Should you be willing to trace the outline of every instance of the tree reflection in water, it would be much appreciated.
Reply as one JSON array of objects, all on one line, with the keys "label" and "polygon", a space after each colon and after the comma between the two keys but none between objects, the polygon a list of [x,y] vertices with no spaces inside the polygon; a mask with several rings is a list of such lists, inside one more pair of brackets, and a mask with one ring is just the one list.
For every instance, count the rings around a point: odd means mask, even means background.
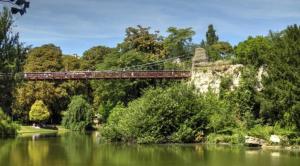
[{"label": "tree reflection in water", "polygon": [[27,137],[5,140],[0,140],[0,165],[11,166],[21,166],[25,165],[38,166],[69,165],[87,165],[91,166],[95,165],[116,166],[168,166],[176,166],[187,165],[192,166],[205,165],[209,166],[228,165],[241,165],[245,166],[262,165],[298,165],[300,161],[300,157],[299,152],[262,150],[252,149],[248,149],[242,146],[232,146],[196,145],[176,145],[172,144],[168,145],[145,145],[123,144],[106,144],[99,142],[98,134],[87,135],[80,133],[68,133],[60,136],[55,135]]}]

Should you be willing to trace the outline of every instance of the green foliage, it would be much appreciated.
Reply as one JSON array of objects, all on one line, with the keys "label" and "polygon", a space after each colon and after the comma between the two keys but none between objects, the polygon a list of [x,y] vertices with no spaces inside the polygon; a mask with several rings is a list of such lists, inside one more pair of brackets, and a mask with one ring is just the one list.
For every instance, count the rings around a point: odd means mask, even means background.
[{"label": "green foliage", "polygon": [[227,59],[233,56],[233,49],[230,43],[229,42],[219,41],[219,39],[213,26],[214,25],[210,25],[208,26],[208,30],[206,33],[206,41],[202,40],[200,44],[201,47],[205,49],[210,61],[215,61],[223,59]]},{"label": "green foliage", "polygon": [[224,76],[221,78],[220,89],[220,95],[222,98],[225,94],[226,95],[227,92],[231,90],[231,87],[233,84],[232,76],[226,76],[228,75]]},{"label": "green foliage", "polygon": [[146,27],[146,28],[139,25],[136,28],[132,27],[127,28],[126,31],[126,35],[123,43],[122,43],[118,46],[120,47],[122,52],[126,52],[132,50],[136,50],[145,53],[149,53],[154,54],[158,56],[163,56],[163,46],[162,39],[159,35],[157,30],[154,34],[150,32],[150,27]]},{"label": "green foliage", "polygon": [[[233,91],[229,90],[231,89],[221,88],[221,91],[221,97],[228,101],[230,104],[230,108],[234,113],[239,121],[241,126],[242,127],[247,129],[251,128],[255,124],[259,122],[259,103],[257,100],[257,87],[258,83],[256,79],[252,78],[256,78],[257,70],[253,67],[248,66],[250,67],[244,67],[241,72],[240,85]],[[224,83],[221,83],[221,87],[222,87],[222,84],[226,84],[226,80],[225,78]]]},{"label": "green foliage", "polygon": [[31,107],[29,114],[29,117],[30,121],[42,122],[48,120],[50,116],[50,113],[47,107],[42,100],[37,100]]},{"label": "green foliage", "polygon": [[260,96],[261,107],[260,114],[264,120],[265,123],[274,124],[278,122],[285,127],[290,127],[298,130],[299,132],[300,126],[300,120],[299,122],[300,114],[300,87],[299,89],[300,81],[300,26],[294,25],[290,26],[279,34],[270,34],[272,41],[273,45],[272,52],[272,58],[267,60],[267,75],[263,81],[263,86],[264,88]]},{"label": "green foliage", "polygon": [[57,122],[59,120],[58,116],[60,116],[60,111],[64,108],[66,104],[61,101],[66,101],[66,98],[68,95],[67,91],[63,87],[57,86],[53,83],[41,81],[37,82],[29,82],[21,84],[16,89],[14,93],[15,101],[13,105],[13,113],[16,119],[17,119],[24,122],[28,122],[29,118],[28,116],[28,112],[33,103],[37,100],[41,100],[44,101],[48,108],[52,113],[52,118],[53,122]]},{"label": "green foliage", "polygon": [[70,129],[76,131],[84,131],[90,128],[91,128],[92,123],[93,111],[91,105],[85,100],[83,96],[73,96],[71,102],[68,106],[68,108],[63,117],[62,124],[62,125],[68,129]]},{"label": "green foliage", "polygon": [[19,126],[13,122],[12,121],[3,111],[1,107],[0,108],[0,138],[5,138],[15,136],[17,133],[18,128],[19,130]]},{"label": "green foliage", "polygon": [[166,53],[168,57],[188,56],[192,56],[193,54],[191,47],[192,38],[195,34],[195,32],[191,29],[193,28],[186,28],[180,29],[175,27],[171,27],[166,31],[170,34],[164,39],[164,48],[166,49]]},{"label": "green foliage", "polygon": [[221,101],[213,94],[205,96],[198,96],[192,88],[185,85],[178,84],[165,89],[159,88],[147,90],[141,98],[129,103],[128,107],[119,106],[113,109],[108,119],[107,123],[102,130],[103,136],[109,140],[114,141],[120,141],[144,143],[185,142],[195,142],[197,134],[200,132],[209,132],[228,133],[229,131],[235,124],[233,117],[227,110],[228,106],[224,101]]},{"label": "green foliage", "polygon": [[82,58],[83,61],[81,69],[82,68],[84,70],[96,70],[97,65],[100,63],[102,63],[105,57],[106,56],[114,51],[113,50],[113,49],[108,47],[102,46],[95,46],[84,52]]},{"label": "green foliage", "polygon": [[239,43],[237,47],[235,48],[235,52],[238,63],[241,63],[247,65],[252,65],[258,67],[259,67],[265,64],[268,59],[273,57],[270,57],[271,53],[271,49],[272,47],[270,39],[266,37],[260,36],[256,36],[258,37],[249,37],[246,41]]},{"label": "green foliage", "polygon": [[210,60],[210,61],[214,61],[229,58],[231,57],[233,53],[233,49],[230,43],[226,42],[221,42],[221,41],[214,44],[210,45],[209,45],[206,47],[205,47]]},{"label": "green foliage", "polygon": [[30,51],[27,56],[26,63],[24,66],[24,70],[27,72],[32,72],[55,71],[59,71],[63,68],[62,61],[62,53],[59,47],[56,46],[52,44],[48,44],[40,47],[37,47],[31,50]]},{"label": "green foliage", "polygon": [[81,59],[79,59],[79,57],[68,55],[64,55],[62,58],[62,64],[65,72],[66,71],[73,71],[80,70],[81,66]]},{"label": "green foliage", "polygon": [[219,39],[217,35],[216,36],[216,31],[211,23],[208,27],[208,31],[206,33],[206,43],[209,47],[210,46],[217,43]]},{"label": "green foliage", "polygon": [[[23,67],[22,66],[25,60],[25,55],[28,48],[24,47],[24,45],[19,41],[19,37],[18,33],[15,33],[13,29],[14,25],[13,17],[12,16],[8,9],[4,8],[0,14],[0,73],[10,73],[14,74],[22,71]],[[12,94],[13,89],[17,81],[11,79],[9,80],[4,80],[0,77],[0,106],[7,112],[11,111],[10,107],[13,99]]]},{"label": "green foliage", "polygon": [[[106,120],[110,112],[113,107],[120,103],[127,105],[127,103],[141,96],[142,90],[150,86],[154,86],[158,85],[163,86],[168,83],[163,83],[166,81],[156,80],[102,80],[98,81],[92,81],[91,84],[93,91],[94,108],[98,109],[103,118],[104,122]],[[156,55],[135,51],[137,50],[132,50],[125,53],[114,52],[105,57],[103,63],[98,65],[98,70],[105,70],[114,69],[127,68],[128,71],[132,69],[127,67],[134,66],[138,65],[152,62],[156,59]],[[142,67],[138,70],[149,70],[154,69],[159,70],[160,68],[156,66],[150,66],[146,67]]]},{"label": "green foliage", "polygon": [[[192,115],[196,115],[199,109],[196,105],[197,96],[188,87],[182,86],[176,86],[164,90],[160,88],[147,90],[143,97],[129,104],[128,108],[120,107],[114,109],[109,117],[108,121],[103,130],[103,135],[111,140],[133,141],[141,143],[160,142],[165,142],[170,141],[171,134],[174,134],[181,124],[188,121],[188,117]],[[200,114],[199,116],[197,123],[201,123]],[[157,96],[154,99],[153,96]],[[194,120],[196,121],[196,116]],[[116,136],[118,137],[111,137]]]},{"label": "green foliage", "polygon": [[245,143],[244,142],[244,135],[236,134],[228,135],[222,134],[218,134],[212,133],[208,135],[206,141],[208,143],[214,143],[212,144],[222,143],[239,144]]}]

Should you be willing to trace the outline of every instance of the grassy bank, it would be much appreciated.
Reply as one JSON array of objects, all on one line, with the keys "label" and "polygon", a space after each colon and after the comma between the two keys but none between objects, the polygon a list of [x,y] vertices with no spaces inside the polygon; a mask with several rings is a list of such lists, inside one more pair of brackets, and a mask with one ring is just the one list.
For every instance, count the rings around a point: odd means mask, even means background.
[{"label": "grassy bank", "polygon": [[21,126],[19,131],[18,132],[19,135],[22,136],[37,134],[52,134],[57,133],[59,134],[64,133],[69,131],[61,126],[57,126],[57,129],[49,129],[41,128],[37,128],[30,126]]}]

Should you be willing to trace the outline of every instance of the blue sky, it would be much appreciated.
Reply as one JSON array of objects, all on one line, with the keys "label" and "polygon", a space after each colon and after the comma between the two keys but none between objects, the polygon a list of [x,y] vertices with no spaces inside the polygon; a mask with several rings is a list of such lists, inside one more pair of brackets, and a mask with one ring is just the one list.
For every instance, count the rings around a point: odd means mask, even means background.
[{"label": "blue sky", "polygon": [[198,44],[204,36],[208,25],[213,23],[221,40],[228,41],[234,45],[241,41],[245,40],[248,36],[267,35],[269,30],[278,31],[283,29],[288,25],[297,23],[300,24],[300,0],[31,0],[31,6],[27,13],[23,16],[16,16],[16,25],[15,30],[20,32],[21,40],[28,45],[38,46],[49,43],[53,43],[61,47],[65,54],[76,54],[81,55],[85,50],[97,45],[104,45],[112,47],[123,40],[126,27],[140,25],[149,26],[154,30],[160,30],[162,35],[166,35],[165,31],[168,27],[173,26],[184,28],[191,27],[197,32],[192,41]]}]

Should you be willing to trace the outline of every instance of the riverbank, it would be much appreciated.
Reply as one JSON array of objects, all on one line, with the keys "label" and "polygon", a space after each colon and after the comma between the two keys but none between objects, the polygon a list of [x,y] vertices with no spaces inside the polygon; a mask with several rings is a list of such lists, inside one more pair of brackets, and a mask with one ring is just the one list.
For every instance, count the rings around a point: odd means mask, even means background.
[{"label": "riverbank", "polygon": [[38,128],[31,126],[21,126],[19,132],[18,130],[18,135],[21,136],[25,136],[37,134],[53,134],[57,133],[58,134],[62,134],[68,132],[69,130],[61,126],[57,126],[56,125],[57,129],[50,129],[42,128]]}]

